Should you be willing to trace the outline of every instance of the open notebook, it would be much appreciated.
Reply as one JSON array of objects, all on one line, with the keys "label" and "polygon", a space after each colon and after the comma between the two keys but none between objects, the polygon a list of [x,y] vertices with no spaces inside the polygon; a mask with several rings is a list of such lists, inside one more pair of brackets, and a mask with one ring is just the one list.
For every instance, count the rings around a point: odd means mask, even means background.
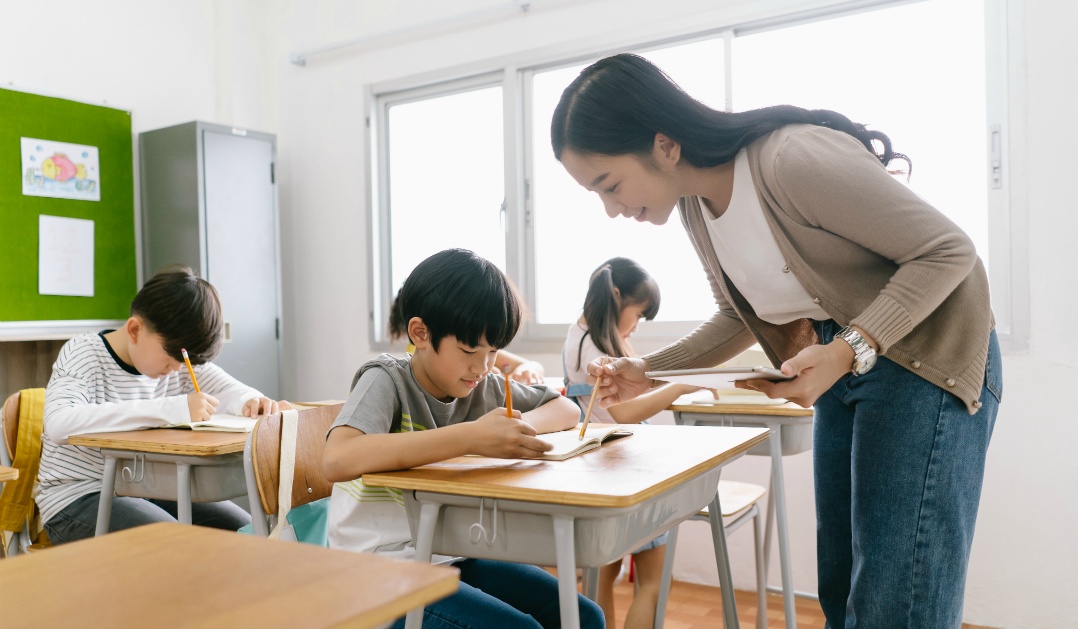
[{"label": "open notebook", "polygon": [[215,415],[210,419],[205,421],[192,423],[176,424],[168,426],[172,428],[187,429],[199,431],[234,432],[241,432],[246,433],[252,431],[258,418],[256,417],[246,417],[220,413]]},{"label": "open notebook", "polygon": [[617,425],[601,425],[589,424],[582,441],[579,437],[580,431],[578,427],[569,430],[539,435],[538,438],[552,444],[554,448],[543,455],[534,458],[544,460],[564,460],[600,447],[604,442],[623,437],[633,435],[631,431],[623,429]]}]

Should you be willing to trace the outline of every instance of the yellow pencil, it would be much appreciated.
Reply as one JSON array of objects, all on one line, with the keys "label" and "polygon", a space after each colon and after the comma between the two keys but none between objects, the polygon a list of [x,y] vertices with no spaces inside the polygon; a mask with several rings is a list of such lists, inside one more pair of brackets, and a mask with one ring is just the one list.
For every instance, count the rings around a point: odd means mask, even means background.
[{"label": "yellow pencil", "polygon": [[[591,396],[585,415],[578,438],[578,441],[582,441],[587,427],[589,423],[592,410],[595,400],[597,397],[597,390],[601,381],[601,372],[592,391]],[[607,362],[607,358],[603,358],[600,363],[600,367],[604,366]]]},{"label": "yellow pencil", "polygon": [[510,377],[507,373],[504,377],[505,377],[506,396],[506,401],[507,417],[513,418],[513,413],[512,406]]},{"label": "yellow pencil", "polygon": [[185,349],[180,349],[188,370],[196,393],[200,393],[200,389],[191,363],[188,354]]}]

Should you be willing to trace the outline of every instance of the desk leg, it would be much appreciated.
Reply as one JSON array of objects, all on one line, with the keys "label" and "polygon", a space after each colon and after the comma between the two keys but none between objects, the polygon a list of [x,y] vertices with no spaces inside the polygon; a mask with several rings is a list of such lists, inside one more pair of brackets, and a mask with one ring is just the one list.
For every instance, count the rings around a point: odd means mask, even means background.
[{"label": "desk leg", "polygon": [[112,502],[115,489],[115,481],[116,469],[118,461],[115,457],[105,455],[104,460],[104,470],[101,491],[99,497],[99,508],[95,532],[95,536],[102,536],[108,532],[111,515]]},{"label": "desk leg", "polygon": [[672,577],[672,570],[680,525],[675,525],[668,533],[660,589],[657,602],[654,623],[654,629],[663,629],[668,598],[671,587]]},{"label": "desk leg", "polygon": [[192,525],[191,486],[191,465],[177,462],[176,466],[177,470],[177,511],[178,521],[183,524]]},{"label": "desk leg", "polygon": [[552,516],[556,548],[556,557],[559,586],[559,600],[562,629],[579,629],[579,611],[577,599],[574,517],[556,514]]},{"label": "desk leg", "polygon": [[781,426],[771,424],[770,428],[771,434],[769,439],[772,464],[772,488],[773,492],[772,501],[775,505],[775,513],[777,517],[777,522],[781,575],[783,588],[784,608],[787,629],[796,629],[797,624],[794,603],[794,589],[790,562],[788,528],[781,447]]},{"label": "desk leg", "polygon": [[726,629],[739,629],[739,623],[736,612],[736,605],[728,556],[728,552],[719,495],[717,491],[715,497],[709,508],[709,520],[711,525],[717,566],[723,604],[723,624]]},{"label": "desk leg", "polygon": [[[436,522],[442,505],[434,502],[422,502],[420,512],[419,520],[415,542],[416,553],[415,560],[422,563],[430,563],[432,556],[432,548]],[[419,607],[408,612],[406,618],[405,629],[421,629],[425,607]]]},{"label": "desk leg", "polygon": [[597,601],[599,582],[599,568],[582,568],[583,595],[593,601]]}]

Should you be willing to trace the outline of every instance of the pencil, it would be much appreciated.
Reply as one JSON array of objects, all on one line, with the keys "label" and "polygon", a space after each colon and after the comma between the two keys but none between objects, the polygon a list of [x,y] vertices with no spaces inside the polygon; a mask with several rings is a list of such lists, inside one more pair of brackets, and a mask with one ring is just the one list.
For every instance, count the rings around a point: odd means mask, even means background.
[{"label": "pencil", "polygon": [[511,393],[511,386],[510,381],[511,379],[508,374],[505,375],[506,399],[506,413],[508,418],[513,418],[512,402]]},{"label": "pencil", "polygon": [[[590,399],[581,428],[578,438],[578,442],[582,440],[585,434],[586,429],[589,423],[592,410],[595,400],[597,397],[597,390],[601,381],[601,372],[592,391]],[[605,358],[601,360],[600,367],[606,364],[607,360]]]},{"label": "pencil", "polygon": [[181,352],[190,375],[191,380],[193,384],[195,392],[200,394],[200,389],[191,363],[188,354],[185,349],[181,349]]}]

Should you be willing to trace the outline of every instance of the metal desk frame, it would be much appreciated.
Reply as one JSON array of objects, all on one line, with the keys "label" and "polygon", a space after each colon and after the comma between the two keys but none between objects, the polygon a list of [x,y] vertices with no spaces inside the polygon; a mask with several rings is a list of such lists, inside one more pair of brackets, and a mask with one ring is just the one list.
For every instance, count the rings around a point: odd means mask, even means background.
[{"label": "metal desk frame", "polygon": [[782,457],[782,430],[784,426],[811,424],[815,420],[813,415],[798,416],[715,412],[721,409],[721,405],[709,405],[710,412],[695,412],[683,410],[673,410],[675,421],[678,425],[695,426],[704,425],[727,426],[762,426],[768,428],[771,436],[768,440],[771,463],[771,496],[768,500],[764,544],[764,571],[769,565],[773,524],[777,523],[784,610],[787,629],[796,629],[796,614],[794,604],[794,589],[790,559],[788,524]]}]

